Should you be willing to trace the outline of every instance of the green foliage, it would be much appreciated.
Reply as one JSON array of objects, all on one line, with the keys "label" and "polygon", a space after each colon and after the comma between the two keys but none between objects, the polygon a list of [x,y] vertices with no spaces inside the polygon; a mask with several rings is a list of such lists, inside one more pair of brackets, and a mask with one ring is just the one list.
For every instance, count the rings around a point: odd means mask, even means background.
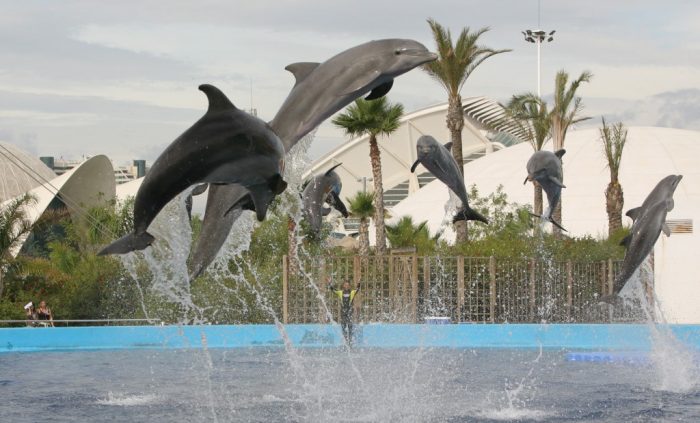
[{"label": "green foliage", "polygon": [[411,216],[404,216],[395,225],[386,225],[387,237],[391,244],[392,248],[397,248],[416,247],[416,252],[420,255],[424,255],[428,254],[434,250],[436,245],[435,239],[431,238],[427,225],[427,220],[415,225]]},{"label": "green foliage", "polygon": [[352,104],[347,107],[344,112],[334,118],[331,122],[338,127],[345,130],[348,135],[357,136],[367,134],[376,136],[381,134],[388,135],[395,131],[400,126],[400,119],[403,114],[403,106],[400,104],[391,104],[385,96],[374,100],[370,100],[358,99]]},{"label": "green foliage", "polygon": [[611,173],[611,179],[616,181],[618,176],[623,150],[627,140],[627,130],[621,121],[611,126],[607,125],[604,118],[602,118],[602,127],[599,129],[604,148],[604,152],[607,162],[608,167]]},{"label": "green foliage", "polygon": [[478,44],[479,38],[485,33],[489,31],[488,27],[482,28],[472,32],[469,27],[463,28],[455,45],[450,30],[445,28],[433,19],[427,19],[435,40],[438,54],[438,59],[423,65],[423,70],[444,87],[450,96],[457,97],[464,83],[475,69],[485,60],[494,55],[511,51],[510,49],[495,50]]},{"label": "green foliage", "polygon": [[[516,124],[521,134],[525,137],[525,141],[529,142],[535,151],[540,151],[550,134],[551,126],[551,119],[546,102],[536,95],[532,93],[514,95],[505,107],[506,115],[510,120]],[[500,125],[501,121],[496,123]]]},{"label": "green foliage", "polygon": [[347,198],[349,210],[352,216],[361,219],[371,218],[375,212],[373,201],[374,201],[374,197],[373,193],[364,191],[358,191],[353,197]]}]

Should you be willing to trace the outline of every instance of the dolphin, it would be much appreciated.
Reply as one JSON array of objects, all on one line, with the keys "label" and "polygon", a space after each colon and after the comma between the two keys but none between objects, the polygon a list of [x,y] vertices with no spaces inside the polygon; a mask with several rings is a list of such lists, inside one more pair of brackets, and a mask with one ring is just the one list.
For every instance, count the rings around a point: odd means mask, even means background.
[{"label": "dolphin", "polygon": [[147,230],[149,225],[165,205],[177,195],[192,185],[201,183],[220,184],[238,184],[247,190],[259,220],[264,220],[270,201],[287,187],[281,175],[284,164],[284,148],[278,137],[265,122],[236,108],[219,89],[211,85],[203,84],[198,88],[206,94],[209,104],[207,112],[193,125],[171,143],[156,160],[141,184],[134,203],[134,231],[102,249],[98,255],[123,254],[148,247],[155,239]]},{"label": "dolphin", "polygon": [[[395,78],[423,64],[436,60],[438,56],[416,41],[403,39],[385,39],[367,42],[343,51],[322,63],[310,62],[299,62],[288,65],[285,69],[294,75],[296,83],[270,124],[273,130],[280,138],[287,152],[302,138],[335,113],[367,93],[366,99],[375,99],[386,95],[392,87]],[[197,277],[213,260],[223,244],[240,213],[234,213],[231,209],[247,203],[243,199],[247,193],[240,186],[228,185],[210,189],[200,235],[194,246],[190,266],[191,279]]]},{"label": "dolphin", "polygon": [[418,159],[414,162],[411,168],[411,172],[414,173],[417,166],[421,164],[458,196],[462,203],[462,207],[453,218],[453,223],[462,220],[476,220],[488,224],[488,220],[476,211],[470,208],[468,204],[468,198],[463,177],[454,158],[450,152],[451,142],[444,145],[439,144],[432,136],[424,135],[417,140],[417,155]]},{"label": "dolphin", "polygon": [[628,235],[620,241],[620,245],[627,248],[635,231],[635,226],[639,218],[643,215],[644,211],[654,204],[667,198],[670,192],[672,196],[678,184],[682,178],[682,175],[669,175],[661,180],[647,196],[641,206],[630,209],[626,212],[626,216],[630,217],[633,221],[633,225]]},{"label": "dolphin", "polygon": [[322,221],[322,217],[330,213],[331,209],[322,207],[324,203],[328,203],[345,217],[349,216],[345,205],[342,201],[339,196],[342,186],[341,179],[335,171],[335,169],[342,164],[339,163],[321,175],[314,176],[304,189],[302,195],[302,210],[304,218],[309,222],[312,233],[315,235],[320,232]]},{"label": "dolphin", "polygon": [[524,182],[532,181],[538,183],[546,193],[549,205],[548,208],[542,216],[532,215],[548,221],[562,230],[567,231],[559,223],[553,220],[552,215],[559,201],[561,194],[561,189],[565,187],[562,182],[563,179],[561,158],[566,152],[563,148],[555,152],[552,152],[540,150],[535,152],[528,161],[526,167],[528,175]]},{"label": "dolphin", "polygon": [[270,124],[282,141],[287,151],[300,139],[329,117],[358,98],[369,92],[365,99],[372,100],[386,95],[392,87],[394,79],[418,66],[436,60],[438,56],[417,41],[404,39],[385,39],[372,41],[353,47],[334,56],[322,63],[304,62],[290,64],[285,68],[295,76],[296,83]]},{"label": "dolphin", "polygon": [[683,175],[670,175],[660,181],[644,201],[643,205],[627,212],[627,216],[632,215],[634,220],[630,235],[626,240],[627,250],[623,262],[621,271],[613,283],[613,295],[601,298],[601,300],[607,302],[616,297],[637,269],[641,265],[652,250],[662,231],[669,237],[671,233],[665,221],[668,212],[674,209],[673,195]]}]

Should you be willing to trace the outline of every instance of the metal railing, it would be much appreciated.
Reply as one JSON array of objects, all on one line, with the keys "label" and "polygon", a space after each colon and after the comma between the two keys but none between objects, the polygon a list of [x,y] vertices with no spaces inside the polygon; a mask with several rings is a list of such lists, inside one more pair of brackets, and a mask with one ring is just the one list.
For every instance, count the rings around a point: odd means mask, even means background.
[{"label": "metal railing", "polygon": [[8,320],[0,320],[0,326],[10,325],[10,326],[19,324],[31,327],[51,327],[51,324],[69,326],[84,326],[97,324],[101,326],[117,325],[146,324],[161,325],[164,323],[159,319],[65,319],[43,320],[16,320],[10,319]]},{"label": "metal railing", "polygon": [[[642,321],[645,317],[640,304],[628,304],[624,307],[610,307],[597,301],[600,297],[612,293],[613,282],[620,269],[620,262],[610,260],[585,262],[500,259],[493,257],[451,257],[405,255],[317,257],[292,268],[287,257],[283,257],[283,305],[282,316],[285,323],[315,323],[328,321],[329,313],[335,321],[339,319],[340,309],[339,302],[327,288],[326,280],[330,277],[337,287],[342,280],[348,280],[353,287],[360,285],[360,290],[355,300],[355,320],[367,322],[421,323],[429,316],[447,316],[452,322],[493,323],[529,323],[552,322],[581,323]],[[653,280],[644,281],[648,302],[652,299]]]}]

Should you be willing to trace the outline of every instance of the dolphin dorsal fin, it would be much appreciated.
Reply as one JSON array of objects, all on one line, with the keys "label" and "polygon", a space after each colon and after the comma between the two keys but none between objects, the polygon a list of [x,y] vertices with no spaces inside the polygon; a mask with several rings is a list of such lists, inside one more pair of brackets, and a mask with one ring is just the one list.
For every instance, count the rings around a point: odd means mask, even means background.
[{"label": "dolphin dorsal fin", "polygon": [[207,112],[218,112],[228,110],[236,110],[236,108],[231,101],[227,98],[225,94],[216,87],[212,85],[208,84],[203,84],[198,87],[200,91],[204,92],[208,98],[209,106]]},{"label": "dolphin dorsal fin", "polygon": [[453,143],[454,142],[448,142],[443,145],[448,151],[452,151],[451,150]]},{"label": "dolphin dorsal fin", "polygon": [[328,176],[338,167],[342,165],[342,163],[338,163],[326,171],[324,175],[327,176]]},{"label": "dolphin dorsal fin", "polygon": [[632,219],[634,221],[633,222],[637,220],[641,212],[641,207],[637,207],[631,209],[626,212],[626,215]]},{"label": "dolphin dorsal fin", "polygon": [[295,86],[302,82],[311,72],[319,66],[319,63],[315,62],[298,62],[296,63],[292,63],[285,67],[285,71],[286,70],[290,72],[294,75],[296,81]]},{"label": "dolphin dorsal fin", "polygon": [[566,151],[565,149],[561,149],[554,152],[555,156],[556,156],[561,160],[563,155],[567,152]]}]

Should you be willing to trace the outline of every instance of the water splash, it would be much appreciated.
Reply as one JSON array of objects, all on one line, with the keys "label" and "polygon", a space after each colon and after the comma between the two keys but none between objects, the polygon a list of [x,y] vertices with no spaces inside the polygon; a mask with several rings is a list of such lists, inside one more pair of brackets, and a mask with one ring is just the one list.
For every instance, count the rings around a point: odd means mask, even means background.
[{"label": "water splash", "polygon": [[100,405],[129,407],[153,404],[159,400],[159,396],[152,394],[120,394],[109,391],[106,398],[96,400],[96,403]]},{"label": "water splash", "polygon": [[652,389],[677,393],[686,393],[694,391],[700,384],[700,367],[695,363],[695,351],[676,337],[668,323],[663,311],[662,303],[655,293],[651,292],[651,298],[648,298],[643,281],[653,279],[653,259],[651,254],[637,270],[619,293],[622,298],[640,304],[647,321],[651,344],[650,361],[656,376],[652,382]]}]

